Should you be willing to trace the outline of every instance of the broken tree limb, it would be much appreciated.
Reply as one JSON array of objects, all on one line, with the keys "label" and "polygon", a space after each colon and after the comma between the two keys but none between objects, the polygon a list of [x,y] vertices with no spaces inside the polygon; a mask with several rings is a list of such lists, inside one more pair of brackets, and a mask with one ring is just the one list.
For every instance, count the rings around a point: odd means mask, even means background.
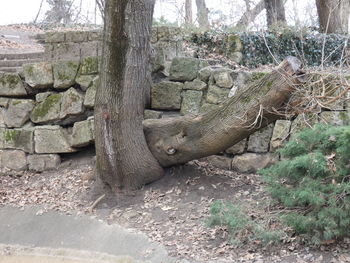
[{"label": "broken tree limb", "polygon": [[300,84],[302,80],[301,62],[296,57],[287,57],[275,70],[258,81],[253,83],[240,91],[221,106],[216,109],[201,115],[188,115],[181,117],[171,119],[151,120],[145,120],[143,124],[147,143],[153,155],[163,167],[186,163],[191,160],[197,159],[221,152],[245,138],[256,131],[264,127],[278,119],[283,118],[283,111],[296,85]]}]

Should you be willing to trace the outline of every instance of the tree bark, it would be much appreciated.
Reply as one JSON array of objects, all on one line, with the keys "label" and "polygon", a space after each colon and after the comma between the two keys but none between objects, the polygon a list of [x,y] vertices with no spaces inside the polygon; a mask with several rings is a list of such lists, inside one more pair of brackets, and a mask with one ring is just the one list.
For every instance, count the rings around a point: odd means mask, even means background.
[{"label": "tree bark", "polygon": [[325,33],[348,33],[349,20],[350,12],[350,0],[316,0],[316,4],[319,20],[320,32]]},{"label": "tree bark", "polygon": [[193,23],[192,18],[192,0],[186,0],[185,3],[185,24],[190,25]]},{"label": "tree bark", "polygon": [[204,30],[208,30],[210,28],[208,15],[209,13],[209,11],[207,7],[206,6],[205,0],[196,0],[197,12],[197,20],[198,18],[199,27]]},{"label": "tree bark", "polygon": [[200,158],[221,152],[272,122],[281,118],[281,111],[290,97],[295,87],[301,80],[300,61],[293,57],[290,57],[283,61],[277,70],[265,76],[262,80],[247,87],[231,98],[222,106],[203,115],[193,116],[186,116],[172,119],[154,120],[148,120],[144,121],[144,130],[148,144],[153,154],[163,167],[186,163],[191,160]]},{"label": "tree bark", "polygon": [[246,29],[249,25],[250,23],[254,21],[257,16],[265,9],[265,4],[264,0],[261,0],[259,3],[254,6],[255,7],[249,10],[246,10],[239,20],[236,24],[236,28],[237,27],[242,30]]},{"label": "tree bark", "polygon": [[267,23],[268,27],[270,27],[275,24],[280,23],[286,23],[285,12],[284,5],[284,1],[282,0],[264,0],[265,2],[266,13],[267,19]]},{"label": "tree bark", "polygon": [[101,65],[100,84],[97,89],[95,104],[95,129],[96,139],[95,143],[97,159],[96,164],[96,171],[98,176],[115,190],[123,188],[135,188],[158,179],[163,175],[163,170],[148,148],[143,131],[142,122],[143,118],[145,86],[149,83],[148,67],[150,47],[150,37],[154,0],[105,0],[105,18],[103,42],[103,53]]}]

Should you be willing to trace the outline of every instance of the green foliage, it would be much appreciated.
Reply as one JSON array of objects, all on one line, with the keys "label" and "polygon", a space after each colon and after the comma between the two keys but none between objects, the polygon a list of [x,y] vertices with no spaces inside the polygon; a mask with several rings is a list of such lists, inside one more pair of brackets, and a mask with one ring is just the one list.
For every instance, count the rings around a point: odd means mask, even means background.
[{"label": "green foliage", "polygon": [[350,126],[334,127],[323,125],[319,125],[312,129],[307,129],[298,134],[295,139],[289,142],[280,152],[284,160],[267,169],[260,171],[264,176],[267,183],[270,194],[283,205],[290,211],[283,214],[282,219],[290,226],[294,229],[297,234],[303,234],[313,243],[320,243],[321,241],[343,237],[349,235],[350,221]]},{"label": "green foliage", "polygon": [[[277,30],[261,32],[236,32],[235,34],[239,35],[243,46],[243,59],[241,63],[245,66],[252,67],[257,67],[265,64],[278,63],[283,60],[286,56],[295,56],[302,60],[305,65],[312,66],[319,66],[322,62],[326,66],[331,66],[338,65],[344,56],[345,44],[349,49],[350,45],[347,35],[333,34],[322,34],[314,32],[295,30],[291,28],[283,28],[278,31]],[[190,41],[200,46],[206,47],[210,52],[217,52],[221,54],[226,54],[225,50],[227,46],[228,37],[231,33],[223,32],[211,32],[197,33],[192,34]]]},{"label": "green foliage", "polygon": [[216,226],[222,226],[226,227],[230,234],[230,242],[235,245],[243,244],[245,242],[257,241],[261,242],[265,244],[270,243],[274,243],[280,240],[283,233],[280,231],[271,231],[264,225],[256,222],[251,219],[240,206],[233,205],[228,203],[224,203],[221,201],[215,201],[211,206],[210,212],[211,214],[210,218],[207,221],[207,225],[211,227]]}]

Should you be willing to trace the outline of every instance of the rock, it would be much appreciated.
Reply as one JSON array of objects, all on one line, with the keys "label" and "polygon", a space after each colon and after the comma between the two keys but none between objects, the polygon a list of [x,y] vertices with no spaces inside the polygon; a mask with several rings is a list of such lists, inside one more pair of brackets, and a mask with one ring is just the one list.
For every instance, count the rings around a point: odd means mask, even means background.
[{"label": "rock", "polygon": [[274,125],[273,126],[273,123],[266,127],[257,131],[251,135],[249,137],[248,146],[247,151],[252,152],[261,153],[268,152],[269,148],[269,144],[271,139]]},{"label": "rock", "polygon": [[0,151],[1,167],[1,168],[5,168],[18,171],[22,171],[27,169],[27,160],[25,152],[24,152],[20,150],[3,150],[5,151]]},{"label": "rock", "polygon": [[27,156],[28,168],[33,171],[40,172],[48,170],[57,169],[61,162],[61,157],[57,154],[35,154],[33,155],[29,155]]},{"label": "rock", "polygon": [[183,84],[179,82],[163,81],[152,86],[151,95],[151,108],[155,109],[170,110],[179,110],[181,106],[181,92],[183,88]]},{"label": "rock", "polygon": [[216,85],[222,88],[225,88],[230,89],[233,85],[233,80],[231,76],[232,70],[224,68],[220,69],[218,69],[213,72],[213,77]]},{"label": "rock", "polygon": [[212,110],[216,109],[220,106],[219,105],[207,103],[205,102],[203,103],[202,104],[200,108],[200,113],[203,113],[208,112]]},{"label": "rock", "polygon": [[198,74],[198,78],[202,81],[204,82],[208,82],[211,75],[214,69],[213,67],[209,66],[207,67],[205,67],[199,70]]},{"label": "rock", "polygon": [[94,116],[90,116],[90,118],[89,116],[87,120],[90,122],[90,125],[92,133],[93,140],[95,140],[95,131],[94,126],[95,128],[94,123]]},{"label": "rock", "polygon": [[91,122],[88,120],[84,120],[86,121],[76,122],[74,123],[72,136],[71,139],[71,146],[74,147],[81,147],[86,146],[93,142],[93,133],[91,125]]},{"label": "rock", "polygon": [[291,124],[291,121],[287,120],[277,120],[274,127],[271,140],[270,143],[270,152],[274,152],[278,149],[282,147],[287,141],[288,136],[289,136]]},{"label": "rock", "polygon": [[4,121],[7,127],[21,127],[29,120],[30,114],[33,109],[35,104],[33,100],[17,99],[12,99],[9,104],[8,109],[4,111]]},{"label": "rock", "polygon": [[199,59],[194,58],[182,57],[175,57],[172,61],[172,63],[170,69],[170,73],[169,78],[170,80],[181,81],[190,81],[194,80],[197,76],[199,68]]},{"label": "rock", "polygon": [[39,93],[35,95],[36,102],[42,102],[48,97],[53,94],[56,94],[56,92],[49,91],[47,92]]},{"label": "rock", "polygon": [[99,64],[98,57],[94,56],[90,56],[83,58],[81,61],[79,73],[81,75],[85,75],[98,74],[99,70]]},{"label": "rock", "polygon": [[4,149],[13,149],[20,150],[24,151],[28,153],[33,153],[34,151],[34,134],[33,129],[29,128],[23,129],[12,129],[0,128],[0,147]]},{"label": "rock", "polygon": [[84,106],[88,108],[94,108],[95,98],[97,88],[98,78],[97,76],[93,81],[93,82],[92,86],[88,88],[85,94],[84,102]]},{"label": "rock", "polygon": [[226,153],[236,155],[236,154],[240,154],[244,152],[247,144],[247,139],[244,139],[242,140],[229,148],[225,150]]},{"label": "rock", "polygon": [[238,91],[238,87],[234,85],[230,90],[229,94],[228,95],[229,98],[233,97],[236,93]]},{"label": "rock", "polygon": [[69,136],[65,130],[59,126],[36,126],[34,131],[35,153],[64,153],[75,152],[76,150],[70,146],[69,140]]},{"label": "rock", "polygon": [[182,94],[182,100],[181,109],[180,113],[183,115],[190,114],[198,114],[200,110],[200,107],[202,99],[203,93],[202,91],[192,90],[184,90]]},{"label": "rock", "polygon": [[348,121],[347,111],[325,111],[320,113],[320,122],[323,123],[329,124],[335,126],[340,126],[345,125]]},{"label": "rock", "polygon": [[19,75],[15,73],[0,73],[0,96],[26,96],[27,92],[23,83]]},{"label": "rock", "polygon": [[[61,101],[60,119],[65,119],[72,116],[82,115],[84,113],[84,109],[83,104],[84,98],[76,89],[72,88],[70,88],[70,89],[63,93],[63,95]],[[68,124],[67,120],[66,122],[65,120],[64,124]]]},{"label": "rock", "polygon": [[214,104],[219,104],[225,101],[228,97],[230,90],[223,88],[221,88],[215,85],[209,85],[208,92],[206,97],[206,101],[209,103]]},{"label": "rock", "polygon": [[9,98],[0,97],[0,107],[7,108],[8,108],[8,107],[10,100]]},{"label": "rock", "polygon": [[52,64],[48,62],[40,62],[36,63],[26,64],[23,67],[23,72],[24,78],[26,83],[33,88],[37,89],[44,88],[49,88],[53,86],[53,75]]},{"label": "rock", "polygon": [[144,117],[145,121],[147,119],[161,119],[162,117],[162,115],[163,113],[159,111],[149,110],[145,110],[144,113]]},{"label": "rock", "polygon": [[207,84],[199,79],[196,79],[190,82],[189,81],[185,82],[183,89],[188,90],[195,90],[202,91],[206,89],[207,88]]},{"label": "rock", "polygon": [[273,154],[269,153],[262,154],[250,153],[243,153],[245,154],[233,156],[234,157],[232,161],[232,169],[242,173],[253,173],[259,170],[267,167],[277,162],[278,158]]},{"label": "rock", "polygon": [[231,170],[232,166],[231,168],[232,159],[228,157],[216,155],[211,155],[213,156],[210,156],[200,159],[200,161],[204,161],[209,163],[211,165],[217,168],[228,170]]},{"label": "rock", "polygon": [[33,110],[30,115],[30,118],[32,122],[40,124],[54,122],[60,119],[61,101],[62,97],[62,93],[56,93],[58,94],[53,94],[49,96],[42,102],[37,105]]},{"label": "rock", "polygon": [[290,140],[296,137],[294,136],[301,131],[307,128],[313,127],[317,122],[318,124],[318,119],[316,115],[314,114],[309,114],[311,115],[305,114],[300,114],[302,115],[298,115],[292,122],[290,130],[290,136],[289,140]]},{"label": "rock", "polygon": [[4,122],[5,109],[1,107],[0,108],[0,128],[2,128],[6,127],[5,120]]},{"label": "rock", "polygon": [[85,91],[90,87],[92,86],[93,82],[93,81],[96,77],[96,75],[80,75],[76,78],[76,82],[80,87],[83,91]]},{"label": "rock", "polygon": [[238,89],[244,88],[250,82],[252,78],[252,73],[245,71],[241,71],[242,70],[238,71],[234,71],[231,73],[231,77],[233,78],[234,85],[238,87]]},{"label": "rock", "polygon": [[75,79],[77,75],[79,67],[79,62],[75,61],[58,61],[53,63],[54,88],[59,89],[63,89],[68,88],[74,85],[75,83]]}]

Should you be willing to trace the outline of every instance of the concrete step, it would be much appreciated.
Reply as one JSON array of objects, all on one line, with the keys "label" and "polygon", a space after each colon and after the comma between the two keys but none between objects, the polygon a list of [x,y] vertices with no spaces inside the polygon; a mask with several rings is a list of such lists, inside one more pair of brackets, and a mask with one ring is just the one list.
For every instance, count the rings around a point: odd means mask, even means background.
[{"label": "concrete step", "polygon": [[26,53],[20,53],[4,54],[0,54],[0,61],[3,60],[10,60],[27,59],[34,59],[43,58],[44,56],[44,52],[30,52]]},{"label": "concrete step", "polygon": [[23,64],[39,62],[43,60],[41,58],[37,58],[35,59],[26,59],[8,60],[0,60],[0,67],[19,67],[23,65]]},{"label": "concrete step", "polygon": [[0,72],[10,72],[8,73],[16,72],[20,72],[22,69],[22,67],[0,67]]}]

